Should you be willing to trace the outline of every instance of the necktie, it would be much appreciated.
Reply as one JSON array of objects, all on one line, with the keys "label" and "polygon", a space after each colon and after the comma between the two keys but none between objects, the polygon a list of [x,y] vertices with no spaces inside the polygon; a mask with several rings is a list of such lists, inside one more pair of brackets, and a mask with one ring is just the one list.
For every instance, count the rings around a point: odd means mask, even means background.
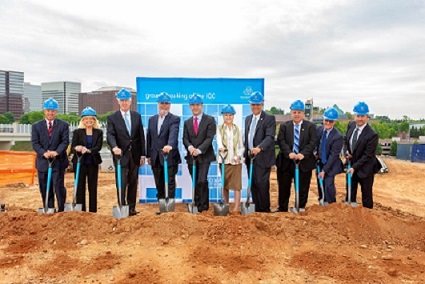
[{"label": "necktie", "polygon": [[48,136],[51,137],[52,135],[52,130],[53,128],[52,123],[50,120],[48,124],[49,125],[48,130]]},{"label": "necktie", "polygon": [[198,133],[198,117],[195,116],[194,119],[194,123],[193,127],[194,125],[194,131],[196,136]]},{"label": "necktie", "polygon": [[158,118],[157,133],[159,135],[162,125],[164,118],[160,116]]},{"label": "necktie", "polygon": [[325,130],[322,135],[321,146],[321,160],[323,164],[325,164],[327,160],[326,153],[327,134],[327,131]]},{"label": "necktie", "polygon": [[131,135],[131,127],[129,118],[129,114],[127,113],[125,113],[124,118],[127,130],[130,135]]},{"label": "necktie", "polygon": [[293,149],[295,153],[299,153],[299,147],[300,131],[300,126],[299,124],[295,124],[294,131],[294,144]]},{"label": "necktie", "polygon": [[250,131],[248,143],[249,143],[249,149],[255,148],[254,147],[254,143],[253,145],[254,141],[253,143],[256,128],[257,122],[257,117],[254,116],[251,126]]},{"label": "necktie", "polygon": [[353,152],[355,148],[358,138],[358,134],[359,128],[356,128],[353,134],[352,140],[352,144],[351,151]]}]

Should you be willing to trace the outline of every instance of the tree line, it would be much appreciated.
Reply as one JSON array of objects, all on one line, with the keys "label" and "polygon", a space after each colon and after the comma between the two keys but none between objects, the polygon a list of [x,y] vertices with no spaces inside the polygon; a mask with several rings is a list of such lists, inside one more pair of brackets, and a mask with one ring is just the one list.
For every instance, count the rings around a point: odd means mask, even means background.
[{"label": "tree line", "polygon": [[[418,128],[416,127],[409,128],[409,123],[425,122],[425,120],[414,121],[406,116],[400,120],[392,120],[385,116],[376,116],[375,118],[370,120],[369,122],[372,128],[377,132],[380,139],[390,139],[397,136],[402,132],[409,133],[410,138],[419,138],[419,136],[425,136],[425,127]],[[44,118],[44,114],[43,111],[33,111],[22,115],[19,120],[19,124],[32,124]],[[75,113],[68,114],[58,114],[57,117],[71,124],[78,124],[81,118],[80,116]],[[6,112],[0,115],[0,124],[10,124],[15,122],[14,115],[12,112]],[[335,122],[335,126],[343,135],[346,131],[349,120],[339,121]],[[113,111],[111,111],[97,116],[99,123],[106,123],[107,116],[113,113]],[[271,109],[265,111],[271,114],[284,114],[284,112],[281,108],[272,107]],[[326,109],[321,109],[316,107],[313,109],[317,113],[322,113]],[[351,113],[346,113],[349,119],[353,118]]]}]

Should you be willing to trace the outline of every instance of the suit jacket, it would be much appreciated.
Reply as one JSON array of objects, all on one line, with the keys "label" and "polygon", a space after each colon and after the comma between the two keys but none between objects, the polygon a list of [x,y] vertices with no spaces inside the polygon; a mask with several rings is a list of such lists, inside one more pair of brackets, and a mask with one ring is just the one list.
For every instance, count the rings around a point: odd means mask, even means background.
[{"label": "suit jacket", "polygon": [[67,153],[66,151],[69,144],[69,127],[68,123],[59,119],[54,119],[52,132],[52,136],[49,138],[47,125],[45,118],[44,120],[39,121],[32,125],[31,140],[34,151],[37,153],[36,162],[36,167],[38,171],[43,172],[47,172],[48,168],[48,164],[47,159],[45,159],[43,155],[47,150],[55,151],[60,155],[55,159],[57,160],[53,163],[53,167],[64,169],[68,166],[69,163]]},{"label": "suit jacket", "polygon": [[128,163],[131,158],[132,158],[135,164],[138,165],[140,164],[140,158],[145,155],[145,142],[144,131],[141,116],[138,112],[134,111],[130,111],[131,121],[131,136],[127,131],[124,119],[120,111],[119,110],[112,114],[107,117],[107,142],[111,149],[111,150],[115,147],[120,148],[123,152],[121,160],[121,165],[125,167]]},{"label": "suit jacket", "polygon": [[165,117],[159,133],[157,127],[158,123],[159,115],[157,114],[149,118],[147,134],[147,156],[153,163],[159,157],[162,166],[164,160],[160,150],[166,145],[170,145],[173,149],[169,152],[168,157],[168,166],[172,166],[180,164],[181,162],[180,154],[178,148],[178,138],[180,123],[180,117],[177,116],[169,112]]},{"label": "suit jacket", "polygon": [[[275,117],[266,113],[263,110],[260,114],[260,118],[257,123],[253,140],[253,146],[258,147],[263,150],[255,156],[255,166],[262,168],[269,168],[275,165],[276,158],[275,149],[275,140],[276,126]],[[253,114],[246,116],[245,121],[244,146],[245,146],[245,157],[249,158],[248,136],[249,134],[251,122],[253,118]],[[247,158],[246,161],[250,161]]]},{"label": "suit jacket", "polygon": [[[300,161],[299,166],[300,171],[305,172],[310,171],[314,169],[316,165],[316,160],[314,155],[314,151],[316,148],[318,139],[316,127],[313,123],[306,120],[303,120],[300,131],[300,143],[299,147],[300,153],[304,155],[304,159]],[[289,159],[289,154],[293,152],[294,138],[294,124],[292,120],[284,123],[280,125],[280,127],[277,140],[280,148],[280,152],[278,156],[278,160],[277,164],[281,166],[283,170],[289,170],[289,168],[292,164],[293,160]]]},{"label": "suit jacket", "polygon": [[193,116],[186,120],[185,120],[184,124],[183,143],[187,151],[186,159],[188,164],[192,164],[193,163],[191,155],[189,153],[188,149],[191,145],[197,149],[201,150],[202,154],[198,156],[197,161],[200,163],[204,163],[211,162],[215,160],[215,156],[214,151],[212,144],[214,137],[216,133],[216,123],[214,117],[203,113],[202,118],[198,127],[198,133],[199,134],[195,135],[193,127]]},{"label": "suit jacket", "polygon": [[[83,155],[82,160],[87,156],[91,155],[93,159],[93,163],[96,165],[101,164],[102,160],[99,152],[101,151],[103,142],[103,131],[100,129],[93,129],[92,134],[92,146],[91,150],[91,153],[87,153]],[[72,161],[74,164],[77,163],[77,153],[75,150],[75,146],[80,145],[87,147],[87,140],[86,129],[81,128],[74,130],[73,135],[71,146],[72,153],[74,154]],[[78,153],[80,155],[82,153]]]},{"label": "suit jacket", "polygon": [[[327,138],[326,149],[326,157],[327,161],[325,165],[324,165],[322,169],[326,174],[330,176],[334,176],[338,174],[343,172],[343,164],[339,156],[340,156],[343,146],[343,137],[341,133],[334,127],[329,133]],[[321,151],[321,147],[320,142],[324,133],[324,127],[320,125],[317,129],[318,142],[317,145],[318,152]]]},{"label": "suit jacket", "polygon": [[345,144],[345,149],[347,149],[352,156],[352,163],[351,167],[353,167],[357,173],[358,177],[365,178],[370,176],[376,173],[380,170],[380,164],[376,157],[376,150],[378,143],[379,139],[377,133],[367,124],[366,124],[358,138],[355,148],[352,152],[349,146],[349,142],[354,131],[356,127],[356,123],[353,121],[348,124],[346,135],[344,140]]}]

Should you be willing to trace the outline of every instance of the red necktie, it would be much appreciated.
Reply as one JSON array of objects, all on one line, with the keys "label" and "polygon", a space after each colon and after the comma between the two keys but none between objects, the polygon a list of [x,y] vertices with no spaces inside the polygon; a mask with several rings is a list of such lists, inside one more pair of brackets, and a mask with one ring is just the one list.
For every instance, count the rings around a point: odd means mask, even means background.
[{"label": "red necktie", "polygon": [[52,130],[53,128],[52,123],[53,122],[49,121],[48,134],[49,137],[53,136],[52,135]]},{"label": "red necktie", "polygon": [[198,133],[198,117],[195,116],[194,119],[194,130],[196,136]]}]

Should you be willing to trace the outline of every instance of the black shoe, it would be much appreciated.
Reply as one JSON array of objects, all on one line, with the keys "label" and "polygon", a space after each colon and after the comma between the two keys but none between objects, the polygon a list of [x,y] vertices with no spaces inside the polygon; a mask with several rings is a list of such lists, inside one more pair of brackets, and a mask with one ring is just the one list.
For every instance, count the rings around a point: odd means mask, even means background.
[{"label": "black shoe", "polygon": [[129,216],[134,216],[140,213],[134,210],[132,210],[129,212]]},{"label": "black shoe", "polygon": [[289,210],[283,210],[278,207],[278,208],[273,211],[271,212],[273,213],[286,212]]},{"label": "black shoe", "polygon": [[156,211],[155,213],[156,215],[160,215],[161,213],[161,211]]}]

